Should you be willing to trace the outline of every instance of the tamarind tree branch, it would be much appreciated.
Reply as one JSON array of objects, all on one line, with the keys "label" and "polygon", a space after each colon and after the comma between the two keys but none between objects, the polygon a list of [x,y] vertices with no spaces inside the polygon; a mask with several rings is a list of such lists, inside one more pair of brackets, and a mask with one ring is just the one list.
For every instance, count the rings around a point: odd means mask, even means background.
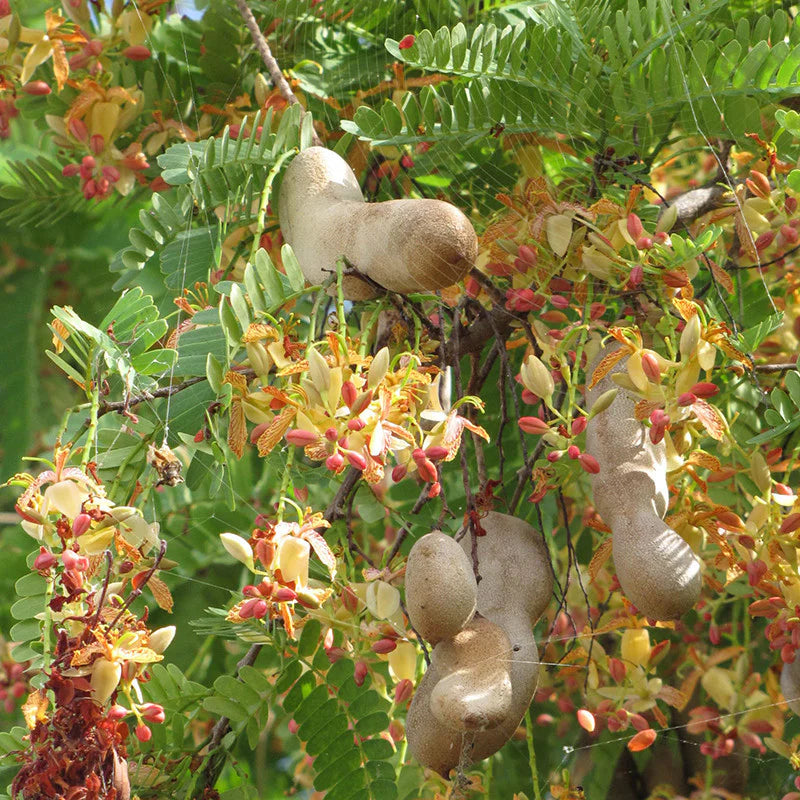
[{"label": "tamarind tree branch", "polygon": [[[298,100],[291,88],[273,54],[251,10],[247,4],[246,0],[234,0],[254,43],[270,75],[272,82],[278,89],[281,95],[289,105],[299,104]],[[322,141],[312,128],[312,143],[316,146],[322,146]]]},{"label": "tamarind tree branch", "polygon": [[186,379],[180,383],[160,388],[150,392],[145,391],[140,394],[121,401],[108,402],[104,401],[100,402],[97,415],[99,417],[111,412],[124,412],[129,410],[133,406],[159,398],[167,397],[179,392],[191,386],[206,380],[206,376],[199,376]]}]

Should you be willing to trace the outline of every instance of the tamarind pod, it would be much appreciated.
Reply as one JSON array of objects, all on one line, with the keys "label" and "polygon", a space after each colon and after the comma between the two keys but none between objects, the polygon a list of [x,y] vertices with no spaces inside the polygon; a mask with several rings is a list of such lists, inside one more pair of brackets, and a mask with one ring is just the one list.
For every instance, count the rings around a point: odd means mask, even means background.
[{"label": "tamarind pod", "polygon": [[411,549],[407,562],[405,578],[406,604],[409,618],[416,631],[431,644],[456,636],[472,618],[475,612],[477,597],[477,585],[471,562],[457,542],[451,537],[439,531],[434,531],[420,538]]},{"label": "tamarind pod", "polygon": [[781,691],[789,707],[795,714],[800,716],[800,657],[796,657],[794,661],[790,663],[784,663],[781,672],[780,681]]},{"label": "tamarind pod", "polygon": [[[596,458],[600,466],[599,474],[592,475],[594,506],[612,530],[614,562],[622,589],[643,614],[653,619],[666,620],[677,618],[693,607],[699,598],[702,582],[700,562],[680,535],[663,522],[668,500],[666,473],[666,448],[664,442],[653,444],[644,425],[635,418],[635,396],[621,386],[616,397],[607,409],[592,418],[587,425],[587,451]],[[610,376],[624,370],[627,358],[622,358],[597,384],[586,392],[588,407],[615,385]],[[586,371],[591,376],[597,363],[621,346],[615,343],[600,352],[594,365]]]},{"label": "tamarind pod", "polygon": [[[296,156],[286,171],[280,188],[279,217],[284,240],[291,245],[306,279],[318,284],[335,273],[337,260],[341,258],[380,286],[402,294],[440,289],[456,283],[464,277],[477,258],[478,245],[475,231],[466,216],[451,203],[429,199],[404,199],[373,203],[366,203],[355,175],[346,161],[333,151],[322,147],[310,147]],[[366,299],[375,295],[375,287],[355,276],[347,276],[342,283],[345,296],[352,300]]]}]

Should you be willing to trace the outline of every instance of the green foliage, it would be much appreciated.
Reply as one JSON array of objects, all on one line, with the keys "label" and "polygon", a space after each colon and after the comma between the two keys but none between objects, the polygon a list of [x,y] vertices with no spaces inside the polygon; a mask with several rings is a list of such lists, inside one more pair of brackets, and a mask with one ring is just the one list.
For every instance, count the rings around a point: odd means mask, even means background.
[{"label": "green foliage", "polygon": [[785,380],[786,392],[776,386],[770,393],[769,398],[771,406],[763,412],[764,420],[771,427],[762,433],[750,439],[748,444],[761,445],[771,441],[778,445],[786,437],[800,427],[800,372],[791,369],[786,375]]},{"label": "green foliage", "polygon": [[[379,113],[362,105],[351,122],[343,122],[344,129],[378,145],[410,144],[433,139],[437,141],[469,141],[487,135],[493,126],[504,124],[506,132],[569,131],[574,141],[588,140],[589,146],[612,145],[622,154],[634,148],[629,131],[637,130],[637,151],[651,159],[677,124],[686,132],[739,139],[760,128],[759,105],[798,93],[792,79],[800,63],[800,28],[782,9],[761,17],[751,26],[746,19],[721,23],[713,18],[726,2],[651,0],[644,9],[633,0],[624,9],[597,2],[575,3],[573,11],[541,15],[529,8],[527,20],[500,29],[490,22],[470,30],[463,24],[418,32],[414,46],[402,51],[392,38],[386,42],[390,54],[410,67],[453,74],[459,81],[406,94],[402,102],[403,116],[388,100]],[[578,29],[576,17],[586,23]]]}]

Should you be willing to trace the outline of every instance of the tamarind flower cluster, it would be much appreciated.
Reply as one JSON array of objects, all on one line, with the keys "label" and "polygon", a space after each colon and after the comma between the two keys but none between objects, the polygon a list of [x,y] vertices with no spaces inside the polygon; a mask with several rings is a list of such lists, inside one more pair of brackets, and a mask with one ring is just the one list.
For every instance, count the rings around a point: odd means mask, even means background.
[{"label": "tamarind flower cluster", "polygon": [[[163,608],[172,607],[168,588],[156,575],[167,547],[163,541],[157,555],[149,555],[157,543],[158,525],[146,522],[138,509],[112,503],[95,473],[67,465],[69,451],[60,449],[51,468],[36,476],[17,474],[8,483],[26,487],[16,505],[24,530],[36,541],[39,551],[31,564],[49,590],[42,628],[43,655],[34,665],[41,678],[22,705],[31,744],[19,755],[22,765],[11,790],[26,799],[63,794],[80,787],[83,797],[125,800],[130,796],[126,757],[131,725],[136,738],[144,743],[152,734],[149,725],[165,722],[164,708],[144,701],[140,686],[149,679],[148,666],[161,660],[176,631],[172,625],[152,632],[144,620],[128,609],[147,585]],[[125,705],[115,702],[124,697]]]},{"label": "tamarind flower cluster", "polygon": [[242,591],[244,598],[229,609],[227,619],[235,624],[251,620],[280,620],[290,637],[294,636],[296,621],[294,613],[295,603],[307,609],[318,609],[331,595],[333,590],[309,578],[309,560],[312,549],[333,578],[336,571],[336,559],[318,529],[326,529],[330,524],[319,514],[313,514],[309,507],[299,522],[276,521],[260,518],[261,526],[254,529],[249,540],[231,532],[219,535],[228,554],[242,563],[256,575],[261,577],[260,583],[246,585]]},{"label": "tamarind flower cluster", "polygon": [[[416,358],[404,354],[391,363],[388,348],[383,348],[371,358],[346,350],[334,334],[329,334],[326,341],[329,356],[324,355],[321,343],[307,349],[306,358],[290,360],[271,343],[265,353],[278,366],[277,377],[287,379],[284,388],[264,385],[260,391],[249,391],[244,376],[229,373],[228,379],[237,389],[228,437],[236,453],[245,438],[244,419],[257,423],[250,436],[264,456],[283,438],[290,444],[302,448],[309,459],[323,463],[335,475],[350,466],[361,471],[368,484],[380,483],[393,459],[392,478],[395,482],[415,473],[436,492],[439,485],[436,463],[454,460],[465,428],[488,440],[485,430],[458,413],[458,405],[445,412],[439,398],[439,376],[437,368],[422,366]],[[247,356],[259,375],[265,375],[266,357],[250,342]],[[480,399],[468,396],[460,401],[481,408]]]}]

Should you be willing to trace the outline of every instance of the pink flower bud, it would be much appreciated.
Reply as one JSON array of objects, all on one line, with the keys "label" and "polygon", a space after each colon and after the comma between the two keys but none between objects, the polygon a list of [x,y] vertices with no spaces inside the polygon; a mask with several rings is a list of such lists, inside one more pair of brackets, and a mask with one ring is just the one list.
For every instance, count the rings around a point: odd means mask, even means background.
[{"label": "pink flower bud", "polygon": [[330,470],[336,473],[342,469],[345,460],[341,453],[337,452],[329,456],[326,460],[326,467]]},{"label": "pink flower bud", "polygon": [[105,148],[105,140],[103,136],[99,134],[93,134],[90,139],[89,144],[90,148],[95,155],[102,153]]},{"label": "pink flower bud", "polygon": [[274,592],[274,599],[278,602],[293,602],[297,600],[297,595],[295,591],[287,587],[281,587]]},{"label": "pink flower bud", "polygon": [[553,463],[559,460],[563,456],[564,451],[554,450],[547,453],[546,458],[549,462]]},{"label": "pink flower bud", "polygon": [[797,512],[787,515],[784,519],[779,529],[779,533],[792,533],[800,528],[800,512]]},{"label": "pink flower bud", "polygon": [[775,231],[766,231],[758,236],[755,241],[755,247],[758,252],[762,252],[771,245],[775,238]]},{"label": "pink flower bud", "polygon": [[362,686],[368,672],[368,665],[364,660],[360,660],[355,664],[354,675],[354,681],[357,686]]},{"label": "pink flower bud", "polygon": [[66,569],[70,570],[83,571],[88,568],[88,559],[79,555],[71,550],[68,549],[63,551],[61,555],[62,561]]},{"label": "pink flower bud", "polygon": [[530,416],[519,417],[518,423],[519,427],[526,433],[537,435],[541,435],[550,431],[549,425],[538,417]]},{"label": "pink flower bud", "polygon": [[335,442],[338,438],[338,433],[336,428],[332,427],[327,428],[324,435],[326,439],[330,442]]},{"label": "pink flower bud", "polygon": [[413,693],[413,682],[407,678],[402,680],[396,685],[394,695],[394,701],[395,705],[400,705],[408,701],[411,697]]},{"label": "pink flower bud", "polygon": [[424,450],[420,448],[415,448],[412,453],[412,459],[418,463],[423,461],[427,458],[426,454]]},{"label": "pink flower bud", "polygon": [[397,464],[393,469],[391,475],[392,481],[396,483],[402,480],[406,476],[407,472],[407,465]]},{"label": "pink flower bud", "polygon": [[114,721],[118,721],[123,718],[131,712],[123,706],[119,704],[115,704],[111,706],[107,715],[108,719]]},{"label": "pink flower bud", "polygon": [[619,659],[611,657],[613,658],[609,658],[609,672],[613,680],[617,683],[621,683],[626,678],[627,669],[624,663]]},{"label": "pink flower bud", "polygon": [[40,96],[49,95],[52,91],[51,87],[45,81],[39,80],[29,82],[22,87],[23,91],[32,96]]},{"label": "pink flower bud", "polygon": [[398,49],[402,50],[409,49],[414,45],[415,41],[415,36],[412,34],[408,34],[401,39],[398,44]]},{"label": "pink flower bud", "polygon": [[291,444],[298,446],[305,446],[317,443],[320,437],[318,433],[299,429],[290,429],[285,435],[286,441]]},{"label": "pink flower bud", "polygon": [[431,483],[438,480],[438,474],[436,468],[432,462],[426,458],[425,458],[417,463],[418,472],[421,478],[427,483]]},{"label": "pink flower bud", "polygon": [[641,250],[645,250],[650,249],[653,245],[653,239],[648,236],[643,236],[636,240],[636,245],[637,249]]},{"label": "pink flower bud", "polygon": [[361,430],[365,427],[365,422],[359,418],[355,418],[348,421],[347,428],[352,431],[357,432]]},{"label": "pink flower bud", "polygon": [[448,454],[448,449],[442,446],[431,446],[425,451],[425,455],[432,461],[437,461],[445,458]]},{"label": "pink flower bud", "polygon": [[518,257],[529,266],[535,266],[538,260],[538,255],[536,250],[527,245],[520,245],[518,249]]},{"label": "pink flower bud", "polygon": [[432,499],[440,495],[442,490],[441,483],[437,480],[432,483],[429,490],[427,494],[428,498]]},{"label": "pink flower bud", "polygon": [[92,178],[96,164],[94,157],[87,155],[82,159],[79,172],[81,177],[86,180]]},{"label": "pink flower bud", "polygon": [[245,585],[242,590],[242,594],[247,598],[258,597],[260,596],[259,591],[257,587],[253,585]]},{"label": "pink flower bud", "polygon": [[88,514],[84,513],[79,513],[73,521],[72,532],[75,537],[78,537],[85,533],[90,527],[92,520]]},{"label": "pink flower bud", "polygon": [[685,392],[679,396],[677,402],[678,406],[683,407],[687,407],[691,405],[696,402],[697,398],[693,393],[689,392]]},{"label": "pink flower bud", "polygon": [[120,178],[120,173],[118,169],[113,166],[108,165],[103,167],[102,168],[102,173],[105,179],[106,179],[112,184],[116,183]]},{"label": "pink flower bud", "polygon": [[575,445],[570,445],[567,449],[567,454],[570,459],[574,460],[578,458],[581,453],[579,448]]},{"label": "pink flower bud", "polygon": [[349,409],[355,404],[358,394],[355,386],[352,381],[348,380],[342,384],[341,392],[342,400]]},{"label": "pink flower bud", "polygon": [[604,314],[606,310],[606,306],[602,303],[598,302],[593,302],[590,306],[590,319],[595,321],[601,318]]},{"label": "pink flower bud", "polygon": [[135,729],[135,735],[138,740],[144,743],[149,741],[152,736],[152,732],[148,726],[143,723],[139,723]]},{"label": "pink flower bud", "polygon": [[350,450],[346,450],[345,453],[347,459],[351,466],[361,471],[365,470],[367,466],[367,462],[365,457],[359,453]]},{"label": "pink flower bud", "polygon": [[571,427],[571,432],[573,436],[577,436],[584,432],[587,426],[587,418],[583,416],[579,416],[572,420]]},{"label": "pink flower bud", "polygon": [[88,130],[86,124],[80,119],[72,118],[68,125],[68,131],[74,138],[81,142],[86,142],[88,138]]},{"label": "pink flower bud", "polygon": [[[787,213],[792,214],[797,210],[798,203],[797,198],[791,196],[787,196],[784,201],[784,207]],[[797,787],[800,788],[800,786]]]},{"label": "pink flower bud", "polygon": [[628,233],[633,240],[635,240],[643,236],[644,230],[641,220],[636,214],[632,213],[628,215],[627,222],[627,229]]},{"label": "pink flower bud", "polygon": [[143,718],[151,722],[159,724],[165,722],[165,713],[163,708],[161,705],[154,703],[147,703],[139,707],[139,710]]},{"label": "pink flower bud", "polygon": [[403,154],[400,159],[400,165],[405,169],[409,169],[413,168],[414,164],[413,158],[412,160],[410,156],[406,155],[408,154]]},{"label": "pink flower bud", "polygon": [[395,650],[397,645],[395,639],[383,638],[374,643],[371,648],[372,651],[378,654],[387,654]]},{"label": "pink flower bud", "polygon": [[563,310],[569,308],[570,303],[568,299],[561,295],[552,295],[550,299],[551,305],[558,309]]},{"label": "pink flower bud", "polygon": [[256,598],[252,598],[244,602],[239,610],[239,616],[243,619],[253,618],[260,619],[264,617],[267,614],[268,608],[267,604],[264,600]]},{"label": "pink flower bud", "polygon": [[641,363],[643,372],[649,380],[655,383],[660,383],[661,379],[661,374],[658,362],[655,356],[651,353],[646,351],[642,353]]},{"label": "pink flower bud", "polygon": [[145,45],[134,45],[126,48],[122,51],[122,55],[130,60],[139,61],[148,60],[151,56],[151,52]]},{"label": "pink flower bud", "polygon": [[56,557],[46,547],[42,546],[39,553],[36,557],[33,563],[34,569],[41,571],[50,569],[56,562]]},{"label": "pink flower bud", "polygon": [[67,177],[74,177],[80,173],[80,164],[67,164],[62,170],[62,176]]},{"label": "pink flower bud", "polygon": [[800,235],[795,228],[789,225],[781,225],[780,232],[786,242],[793,244],[797,243],[798,239]]},{"label": "pink flower bud", "polygon": [[578,456],[578,460],[580,465],[584,471],[590,474],[598,474],[600,471],[600,465],[594,456],[586,453],[583,453]]},{"label": "pink flower bud", "polygon": [[639,285],[642,281],[644,276],[643,267],[640,265],[636,265],[631,269],[628,282],[631,287],[635,287]]},{"label": "pink flower bud", "polygon": [[294,719],[290,719],[287,726],[290,733],[296,734],[299,729],[299,725]]}]

